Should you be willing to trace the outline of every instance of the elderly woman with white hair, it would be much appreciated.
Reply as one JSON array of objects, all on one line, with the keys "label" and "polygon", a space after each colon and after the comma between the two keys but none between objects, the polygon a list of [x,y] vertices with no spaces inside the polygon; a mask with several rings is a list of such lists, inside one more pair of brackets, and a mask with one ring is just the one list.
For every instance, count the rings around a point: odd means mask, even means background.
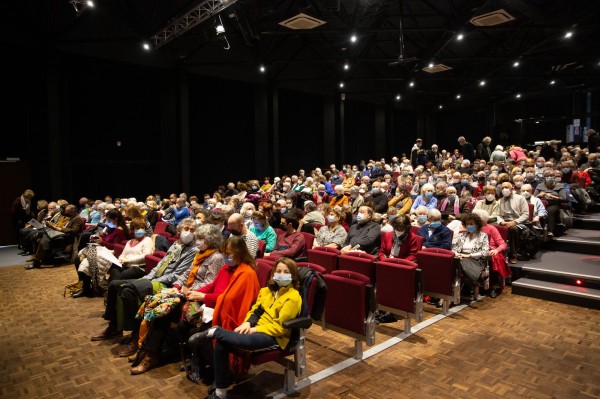
[{"label": "elderly woman with white hair", "polygon": [[337,185],[336,185],[334,189],[335,193],[335,197],[332,198],[330,202],[330,206],[333,207],[338,206],[341,208],[343,205],[348,204],[348,198],[345,194],[345,190],[343,185],[339,184]]},{"label": "elderly woman with white hair", "polygon": [[437,199],[434,197],[434,193],[435,189],[433,185],[428,183],[421,187],[421,195],[416,198],[411,208],[411,213],[415,213],[417,208],[420,206],[425,206],[428,210],[436,208],[438,203]]},{"label": "elderly woman with white hair", "polygon": [[490,159],[492,163],[496,163],[499,162],[503,163],[506,162],[506,152],[505,154],[504,149],[501,145],[497,145],[491,155]]},{"label": "elderly woman with white hair", "polygon": [[489,249],[488,256],[491,256],[492,262],[492,275],[493,283],[489,293],[490,297],[494,298],[501,292],[505,285],[506,278],[511,276],[512,274],[508,266],[504,252],[507,248],[507,244],[502,238],[495,226],[488,224],[489,217],[490,215],[483,209],[473,210],[472,213],[479,216],[481,219],[483,227],[481,227],[480,231],[487,234],[489,239]]},{"label": "elderly woman with white hair", "polygon": [[[421,227],[427,223],[428,215],[428,210],[425,206],[421,205],[415,210],[414,214],[411,215],[412,225],[417,227]],[[441,220],[441,215],[440,218]]]}]

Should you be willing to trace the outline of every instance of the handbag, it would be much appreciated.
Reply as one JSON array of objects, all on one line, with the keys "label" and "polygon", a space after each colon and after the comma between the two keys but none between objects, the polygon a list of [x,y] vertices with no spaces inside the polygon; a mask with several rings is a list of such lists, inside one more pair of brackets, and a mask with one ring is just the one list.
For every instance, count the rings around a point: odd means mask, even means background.
[{"label": "handbag", "polygon": [[571,210],[560,208],[562,209],[559,209],[561,223],[565,225],[565,227],[570,228],[573,226],[573,215]]},{"label": "handbag", "polygon": [[201,303],[197,301],[189,301],[184,303],[182,310],[182,316],[184,320],[191,324],[197,325],[202,323],[203,308]]},{"label": "handbag", "polygon": [[460,261],[460,265],[464,275],[471,281],[475,282],[478,281],[486,265],[472,258],[461,258]]}]

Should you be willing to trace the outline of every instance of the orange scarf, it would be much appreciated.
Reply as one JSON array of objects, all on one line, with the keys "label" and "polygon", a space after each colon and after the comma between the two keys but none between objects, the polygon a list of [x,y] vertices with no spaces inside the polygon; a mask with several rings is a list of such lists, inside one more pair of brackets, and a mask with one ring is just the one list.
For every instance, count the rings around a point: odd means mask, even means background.
[{"label": "orange scarf", "polygon": [[217,251],[216,249],[208,249],[201,253],[197,253],[194,258],[191,270],[186,283],[186,286],[189,287],[192,285],[195,280],[198,271],[200,266],[203,262],[207,258]]}]

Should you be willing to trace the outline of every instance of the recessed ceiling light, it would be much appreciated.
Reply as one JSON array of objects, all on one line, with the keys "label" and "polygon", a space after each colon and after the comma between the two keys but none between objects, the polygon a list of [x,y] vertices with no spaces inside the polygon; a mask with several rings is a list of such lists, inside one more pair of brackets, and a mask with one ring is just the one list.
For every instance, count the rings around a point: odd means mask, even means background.
[{"label": "recessed ceiling light", "polygon": [[342,82],[340,82],[339,85],[340,88],[344,88],[344,83]]},{"label": "recessed ceiling light", "polygon": [[441,103],[438,107],[439,109],[443,109],[443,105]]},{"label": "recessed ceiling light", "polygon": [[464,34],[460,33],[459,33],[456,38],[459,41],[463,40],[464,36]]},{"label": "recessed ceiling light", "polygon": [[434,63],[432,62],[431,61],[428,65],[429,68],[433,68],[434,67]]},{"label": "recessed ceiling light", "polygon": [[519,66],[520,64],[520,62],[519,61],[515,61],[513,64],[513,68],[514,66],[515,68]]},{"label": "recessed ceiling light", "polygon": [[86,3],[88,7],[93,8],[94,8],[94,4],[93,1],[89,0]]},{"label": "recessed ceiling light", "polygon": [[573,32],[571,31],[567,31],[564,36],[565,39],[569,39],[573,36]]},{"label": "recessed ceiling light", "polygon": [[347,63],[345,63],[343,68],[345,69],[343,70],[348,70],[349,68],[349,64]]},{"label": "recessed ceiling light", "polygon": [[353,44],[354,43],[357,41],[357,37],[356,35],[352,35],[350,38],[350,40]]},{"label": "recessed ceiling light", "polygon": [[414,87],[415,84],[414,81],[412,81],[409,83],[409,87]]},{"label": "recessed ceiling light", "polygon": [[150,47],[149,43],[145,42],[142,45],[143,49],[147,51],[149,51],[151,47]]},{"label": "recessed ceiling light", "polygon": [[401,95],[399,94],[397,94],[395,98],[397,101],[401,100]]},{"label": "recessed ceiling light", "polygon": [[518,93],[514,96],[517,98],[521,98],[521,94],[519,93]]},{"label": "recessed ceiling light", "polygon": [[484,86],[486,85],[486,81],[484,80],[482,80],[479,82],[479,86]]},{"label": "recessed ceiling light", "polygon": [[535,124],[539,124],[540,122],[541,121],[536,121]]},{"label": "recessed ceiling light", "polygon": [[457,94],[456,97],[457,100],[461,99],[461,94]]},{"label": "recessed ceiling light", "polygon": [[551,85],[553,85],[557,82],[555,80],[551,80],[549,83]]},{"label": "recessed ceiling light", "polygon": [[266,67],[264,65],[260,65],[259,69],[261,73],[264,73],[266,71]]}]

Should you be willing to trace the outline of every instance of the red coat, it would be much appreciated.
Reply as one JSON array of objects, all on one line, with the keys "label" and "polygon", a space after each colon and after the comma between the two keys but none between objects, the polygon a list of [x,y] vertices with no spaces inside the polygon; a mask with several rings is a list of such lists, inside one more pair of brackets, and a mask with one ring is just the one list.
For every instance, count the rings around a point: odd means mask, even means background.
[{"label": "red coat", "polygon": [[[410,230],[400,249],[398,258],[405,259],[411,261],[416,262],[416,256],[419,250],[421,250],[423,243],[423,239],[421,236],[413,234]],[[378,255],[378,260],[384,260],[390,256],[393,245],[393,237],[394,231],[381,234],[381,243]]]}]

